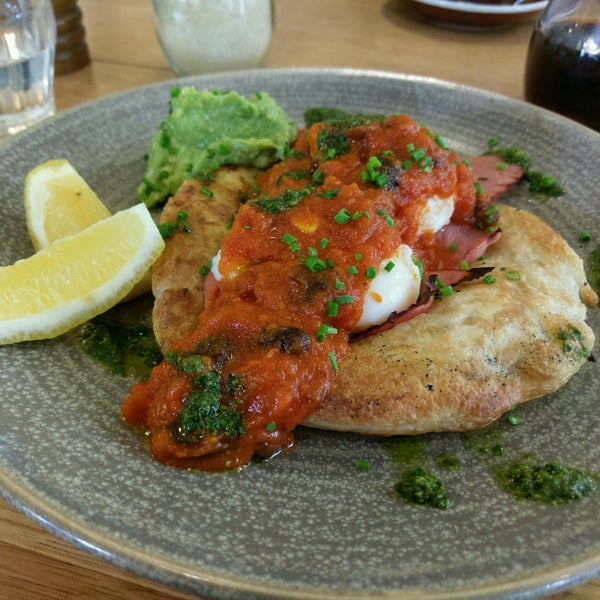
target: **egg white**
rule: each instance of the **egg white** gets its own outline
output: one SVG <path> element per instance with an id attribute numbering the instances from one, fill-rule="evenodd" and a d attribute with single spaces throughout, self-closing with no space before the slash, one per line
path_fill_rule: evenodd
<path id="1" fill-rule="evenodd" d="M 401 244 L 393 255 L 381 262 L 378 267 L 376 275 L 371 281 L 365 296 L 362 313 L 354 331 L 360 331 L 384 322 L 392 312 L 398 312 L 407 308 L 418 299 L 421 282 L 420 271 L 413 258 L 413 253 L 409 246 Z"/>
<path id="2" fill-rule="evenodd" d="M 221 256 L 221 248 L 219 250 L 211 262 L 211 272 L 217 281 L 220 281 L 224 278 L 219 269 L 220 260 Z"/>
<path id="3" fill-rule="evenodd" d="M 443 198 L 436 195 L 429 198 L 426 202 L 419 217 L 419 235 L 429 230 L 436 232 L 449 223 L 454 210 L 455 196 L 453 195 Z"/>

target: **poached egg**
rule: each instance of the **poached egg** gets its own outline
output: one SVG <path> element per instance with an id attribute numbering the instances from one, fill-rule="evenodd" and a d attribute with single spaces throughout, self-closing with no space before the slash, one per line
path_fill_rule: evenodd
<path id="1" fill-rule="evenodd" d="M 361 317 L 353 330 L 357 332 L 385 322 L 391 313 L 404 311 L 417 301 L 421 286 L 421 269 L 410 247 L 401 243 L 392 255 L 383 259 L 376 268 L 376 275 L 371 279 L 365 295 Z M 449 223 L 454 209 L 455 195 L 445 197 L 433 196 L 426 200 L 419 215 L 419 235 L 427 231 L 436 232 Z M 211 272 L 217 281 L 223 280 L 223 275 L 219 269 L 221 250 L 218 251 L 211 263 Z M 234 270 L 228 277 L 235 277 L 236 273 Z"/>

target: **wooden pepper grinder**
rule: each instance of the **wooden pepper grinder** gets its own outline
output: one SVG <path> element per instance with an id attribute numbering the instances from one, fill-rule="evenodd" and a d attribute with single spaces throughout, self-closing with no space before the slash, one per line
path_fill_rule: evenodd
<path id="1" fill-rule="evenodd" d="M 77 4 L 78 0 L 52 0 L 56 20 L 57 30 L 55 61 L 55 74 L 60 75 L 72 72 L 82 68 L 90 62 L 89 52 L 85 38 L 85 31 L 82 21 L 82 12 Z"/>

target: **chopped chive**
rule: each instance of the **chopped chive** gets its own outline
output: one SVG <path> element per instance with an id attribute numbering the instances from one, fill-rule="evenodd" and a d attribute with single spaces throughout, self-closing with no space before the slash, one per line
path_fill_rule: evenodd
<path id="1" fill-rule="evenodd" d="M 313 272 L 320 272 L 324 270 L 327 265 L 323 260 L 316 256 L 310 255 L 304 260 L 304 264 L 307 268 Z"/>
<path id="2" fill-rule="evenodd" d="M 271 432 L 275 431 L 276 427 L 276 425 L 274 422 L 270 422 L 265 425 L 265 430 L 269 432 Z"/>
<path id="3" fill-rule="evenodd" d="M 589 231 L 588 230 L 584 230 L 579 233 L 579 241 L 582 242 L 587 242 L 591 241 L 592 237 Z"/>
<path id="4" fill-rule="evenodd" d="M 341 295 L 336 298 L 336 302 L 340 305 L 348 305 L 353 303 L 353 297 L 350 295 Z"/>
<path id="5" fill-rule="evenodd" d="M 345 224 L 351 219 L 351 215 L 347 209 L 343 208 L 334 216 L 334 220 L 339 224 Z"/>
<path id="6" fill-rule="evenodd" d="M 337 334 L 337 329 L 329 326 L 325 324 L 321 324 L 318 329 L 316 337 L 317 341 L 322 342 L 326 339 L 327 335 L 332 334 Z"/>
<path id="7" fill-rule="evenodd" d="M 424 276 L 424 271 L 422 262 L 417 258 L 413 255 L 411 257 L 414 265 L 416 266 L 419 272 L 419 276 L 421 281 L 423 280 Z"/>
<path id="8" fill-rule="evenodd" d="M 289 233 L 287 233 L 282 236 L 282 241 L 291 249 L 292 253 L 296 254 L 300 252 L 299 246 L 297 242 L 297 238 Z"/>
<path id="9" fill-rule="evenodd" d="M 507 279 L 511 281 L 520 281 L 521 279 L 521 275 L 519 271 L 515 269 L 511 269 L 507 271 L 505 275 L 506 279 Z"/>
<path id="10" fill-rule="evenodd" d="M 362 459 L 359 459 L 355 461 L 355 466 L 358 470 L 363 471 L 369 471 L 371 467 L 370 461 Z"/>
<path id="11" fill-rule="evenodd" d="M 375 267 L 374 266 L 370 266 L 366 268 L 365 273 L 367 279 L 372 279 L 376 277 L 377 272 Z"/>
<path id="12" fill-rule="evenodd" d="M 521 424 L 522 420 L 522 417 L 514 412 L 514 409 L 511 409 L 507 414 L 507 419 L 509 423 L 513 425 L 517 425 Z"/>
<path id="13" fill-rule="evenodd" d="M 328 316 L 331 317 L 335 317 L 338 315 L 339 309 L 339 305 L 337 302 L 333 301 L 328 301 L 327 305 L 328 311 Z"/>
<path id="14" fill-rule="evenodd" d="M 395 263 L 392 261 L 388 261 L 384 267 L 384 270 L 388 272 L 391 272 L 395 266 Z"/>
<path id="15" fill-rule="evenodd" d="M 347 272 L 351 275 L 358 275 L 359 272 L 356 266 L 352 265 L 353 266 L 348 267 Z"/>
<path id="16" fill-rule="evenodd" d="M 164 222 L 166 223 L 159 224 L 158 227 L 159 232 L 161 235 L 163 239 L 166 239 L 172 235 L 174 234 L 175 228 L 174 224 L 169 222 Z"/>
<path id="17" fill-rule="evenodd" d="M 333 188 L 322 193 L 318 193 L 317 196 L 327 199 L 329 199 L 333 198 L 338 194 L 339 190 L 338 188 Z"/>
<path id="18" fill-rule="evenodd" d="M 436 135 L 434 139 L 435 139 L 436 142 L 442 149 L 447 150 L 449 149 L 449 146 L 445 139 L 440 135 Z"/>
<path id="19" fill-rule="evenodd" d="M 451 285 L 441 285 L 439 288 L 439 292 L 442 298 L 443 297 L 449 297 L 453 295 L 454 291 Z"/>
<path id="20" fill-rule="evenodd" d="M 458 265 L 460 270 L 468 270 L 470 269 L 470 265 L 469 264 L 466 260 L 462 259 L 459 263 L 459 265 Z"/>
<path id="21" fill-rule="evenodd" d="M 339 371 L 339 368 L 335 355 L 333 351 L 330 351 L 328 355 L 329 355 L 329 357 L 332 368 L 335 372 Z"/>
<path id="22" fill-rule="evenodd" d="M 214 194 L 213 193 L 211 189 L 205 186 L 200 186 L 200 192 L 209 197 L 213 197 Z"/>
<path id="23" fill-rule="evenodd" d="M 341 280 L 336 280 L 335 287 L 337 290 L 341 290 L 344 289 L 345 285 L 344 284 Z"/>
<path id="24" fill-rule="evenodd" d="M 376 209 L 376 214 L 383 218 L 390 227 L 394 227 L 394 222 L 392 218 L 383 210 L 382 209 L 378 209 L 377 211 Z"/>
<path id="25" fill-rule="evenodd" d="M 496 277 L 490 274 L 483 276 L 483 282 L 488 285 L 493 284 L 496 282 Z"/>
<path id="26" fill-rule="evenodd" d="M 317 169 L 313 172 L 312 177 L 312 182 L 316 184 L 320 184 L 323 183 L 324 179 L 323 172 L 318 169 Z"/>
<path id="27" fill-rule="evenodd" d="M 322 238 L 319 245 L 321 249 L 326 249 L 329 244 L 330 243 L 328 239 L 324 237 L 325 238 Z"/>

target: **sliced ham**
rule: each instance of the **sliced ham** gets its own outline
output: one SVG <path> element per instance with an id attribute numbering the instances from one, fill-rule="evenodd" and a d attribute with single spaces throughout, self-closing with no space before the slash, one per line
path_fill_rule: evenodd
<path id="1" fill-rule="evenodd" d="M 502 158 L 494 155 L 485 155 L 481 156 L 468 157 L 468 162 L 481 186 L 482 190 L 491 200 L 495 200 L 504 194 L 515 184 L 520 180 L 524 173 L 524 171 L 519 165 L 506 163 Z M 497 167 L 501 164 L 501 168 Z"/>
<path id="2" fill-rule="evenodd" d="M 445 265 L 451 267 L 456 267 L 463 260 L 470 264 L 480 258 L 488 247 L 498 241 L 502 234 L 501 229 L 496 229 L 490 232 L 480 230 L 468 225 L 461 224 L 449 223 L 438 231 L 435 235 L 436 239 L 436 243 L 439 247 L 448 248 L 453 247 L 452 256 L 454 260 L 454 264 Z"/>

